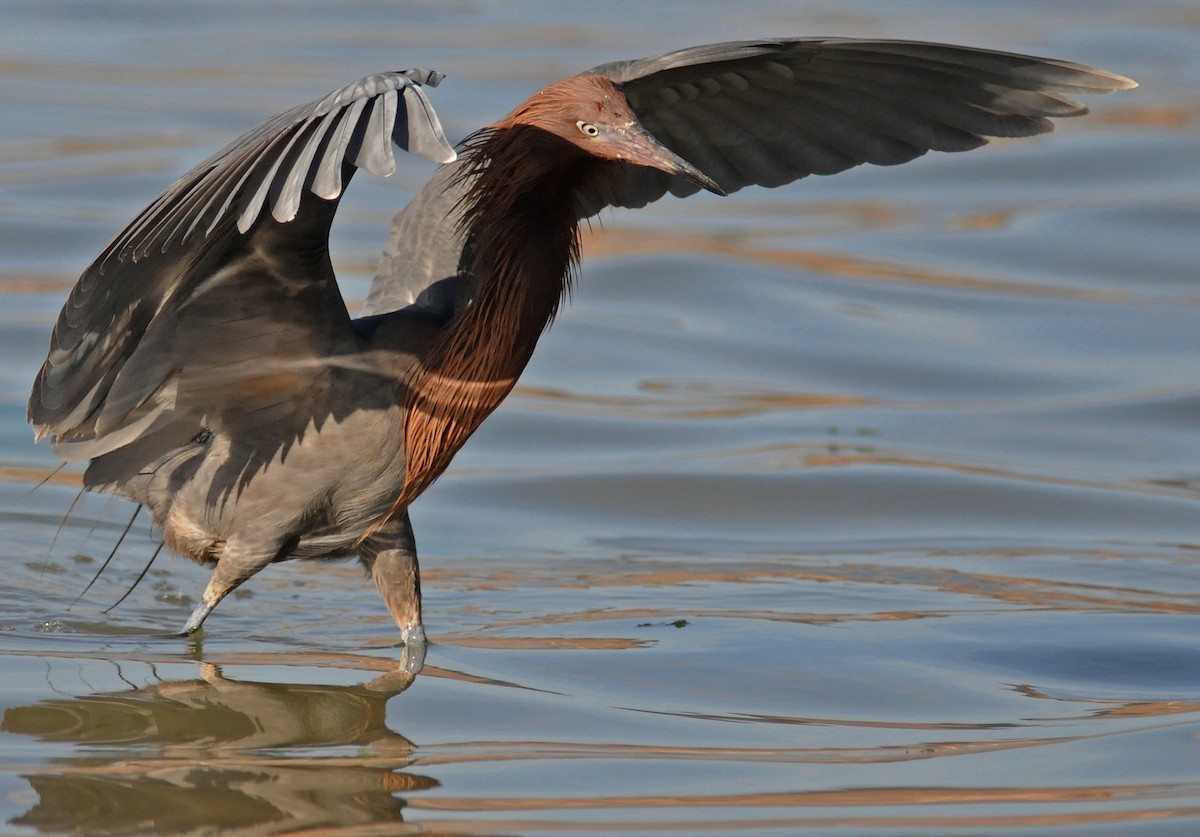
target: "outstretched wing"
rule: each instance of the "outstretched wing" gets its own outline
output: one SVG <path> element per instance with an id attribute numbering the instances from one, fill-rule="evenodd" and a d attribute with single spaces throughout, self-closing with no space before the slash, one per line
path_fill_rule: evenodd
<path id="1" fill-rule="evenodd" d="M 170 431 L 172 438 L 197 430 L 203 418 L 233 408 L 246 411 L 282 402 L 289 387 L 301 386 L 305 366 L 354 347 L 356 339 L 329 260 L 327 235 L 342 192 L 357 167 L 385 177 L 395 169 L 391 143 L 443 163 L 455 158 L 421 85 L 436 85 L 443 76 L 424 69 L 374 75 L 264 122 L 197 166 L 164 192 L 111 241 L 75 286 L 55 325 L 48 357 L 34 383 L 27 412 L 39 436 L 51 435 L 56 452 L 71 460 L 104 455 L 148 434 Z"/>
<path id="2" fill-rule="evenodd" d="M 1050 118 L 1083 115 L 1088 109 L 1069 97 L 1080 94 L 1106 93 L 1137 86 L 1127 78 L 1072 63 L 994 51 L 920 42 L 826 38 L 735 42 L 695 47 L 641 60 L 604 64 L 587 72 L 612 79 L 625 94 L 643 125 L 662 143 L 717 181 L 728 194 L 750 185 L 776 187 L 811 174 L 833 174 L 861 164 L 896 165 L 931 151 L 964 151 L 983 145 L 989 137 L 1025 137 L 1053 130 Z M 589 215 L 607 206 L 640 207 L 669 193 L 685 197 L 700 189 L 694 182 L 631 165 L 609 194 L 588 196 L 584 210 Z"/>
<path id="3" fill-rule="evenodd" d="M 1027 137 L 1052 130 L 1051 118 L 1082 115 L 1087 109 L 1069 97 L 1081 94 L 1106 93 L 1137 86 L 1127 78 L 1068 62 L 964 47 L 905 41 L 805 38 L 724 43 L 693 47 L 650 58 L 601 65 L 586 72 L 613 80 L 626 96 L 642 123 L 658 140 L 718 182 L 728 194 L 750 185 L 776 187 L 811 174 L 832 174 L 865 163 L 893 166 L 932 151 L 964 151 L 985 144 L 988 137 Z M 367 302 L 370 314 L 415 305 L 448 316 L 461 309 L 478 279 L 458 273 L 465 243 L 458 225 L 457 203 L 470 184 L 456 175 L 463 164 L 448 165 L 394 220 L 391 237 Z M 599 185 L 602 190 L 579 195 L 582 217 L 589 217 L 610 206 L 638 208 L 669 193 L 686 197 L 700 188 L 692 181 L 645 167 L 623 165 L 623 174 Z"/>

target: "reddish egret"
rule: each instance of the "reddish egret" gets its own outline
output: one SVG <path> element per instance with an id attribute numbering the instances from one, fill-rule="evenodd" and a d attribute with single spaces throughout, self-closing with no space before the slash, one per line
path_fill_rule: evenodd
<path id="1" fill-rule="evenodd" d="M 120 494 L 150 509 L 167 547 L 216 568 L 184 632 L 195 632 L 222 598 L 275 560 L 358 557 L 370 572 L 410 649 L 424 648 L 417 557 L 407 506 L 441 474 L 462 445 L 511 390 L 561 301 L 577 260 L 579 222 L 607 207 L 640 207 L 666 194 L 731 193 L 749 184 L 777 187 L 810 174 L 831 174 L 861 164 L 899 165 L 932 150 L 962 152 L 995 137 L 1032 136 L 1053 129 L 1049 119 L 1086 113 L 1070 96 L 1132 88 L 1129 79 L 1061 61 L 928 43 L 840 39 L 789 39 L 709 45 L 600 67 L 547 86 L 503 119 L 466 139 L 456 161 L 422 88 L 441 76 L 421 69 L 373 76 L 263 123 L 185 175 L 122 230 L 83 274 L 61 313 L 30 398 L 29 419 L 65 460 L 88 460 L 85 489 Z M 352 320 L 340 295 L 328 254 L 328 234 L 342 191 L 357 167 L 385 176 L 393 170 L 392 143 L 446 164 L 397 218 L 362 316 Z"/>

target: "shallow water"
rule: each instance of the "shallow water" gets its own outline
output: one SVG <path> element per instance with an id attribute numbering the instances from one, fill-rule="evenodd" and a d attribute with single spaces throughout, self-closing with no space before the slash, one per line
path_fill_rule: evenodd
<path id="1" fill-rule="evenodd" d="M 859 2 L 679 3 L 650 4 L 318 3 L 6 3 L 0 10 L 0 388 L 0 529 L 7 561 L 0 602 L 0 809 L 3 833 L 590 833 L 1176 835 L 1200 830 L 1200 281 L 1200 13 L 1193 2 Z M 607 216 L 588 241 L 580 285 L 513 394 L 413 510 L 425 581 L 429 660 L 416 679 L 397 669 L 396 631 L 372 587 L 352 565 L 272 567 L 217 611 L 199 642 L 168 636 L 189 614 L 207 574 L 179 558 L 161 557 L 126 603 L 105 615 L 141 570 L 157 542 L 139 523 L 99 582 L 73 607 L 133 509 L 92 497 L 57 531 L 79 483 L 71 468 L 29 493 L 57 463 L 23 425 L 24 400 L 64 294 L 103 243 L 177 174 L 257 120 L 374 70 L 426 64 L 450 76 L 432 96 L 453 139 L 499 116 L 540 84 L 598 63 L 706 41 L 780 34 L 833 34 L 942 40 L 1071 58 L 1138 78 L 1140 90 L 1091 101 L 1093 116 L 1063 123 L 1055 135 L 719 199 L 695 198 Z M 412 159 L 387 183 L 358 178 L 339 216 L 335 255 L 348 299 L 362 300 L 390 215 L 431 171 Z"/>

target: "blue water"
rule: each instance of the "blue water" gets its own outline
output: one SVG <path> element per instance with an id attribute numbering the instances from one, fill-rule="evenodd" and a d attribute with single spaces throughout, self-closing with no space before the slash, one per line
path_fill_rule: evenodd
<path id="1" fill-rule="evenodd" d="M 681 2 L 649 4 L 7 2 L 0 11 L 0 503 L 6 573 L 0 596 L 0 829 L 8 833 L 587 833 L 1185 835 L 1200 829 L 1200 148 L 1200 13 L 1192 2 Z M 204 570 L 163 555 L 125 604 L 105 615 L 143 567 L 157 541 L 140 523 L 87 597 L 70 607 L 106 556 L 133 508 L 91 497 L 57 530 L 79 486 L 75 467 L 30 492 L 58 463 L 24 425 L 24 400 L 66 291 L 106 240 L 179 173 L 258 120 L 373 71 L 424 64 L 449 75 L 432 96 L 452 140 L 500 116 L 542 84 L 602 62 L 719 39 L 827 34 L 940 40 L 1062 57 L 1136 77 L 1140 89 L 1090 101 L 1094 113 L 1045 137 L 718 198 L 704 196 L 606 216 L 587 239 L 580 286 L 511 396 L 412 511 L 422 558 L 430 658 L 416 679 L 397 669 L 396 627 L 356 566 L 273 566 L 216 611 L 201 642 L 173 638 L 206 582 Z M 432 166 L 408 159 L 389 182 L 357 178 L 335 227 L 335 258 L 347 299 L 362 300 L 393 211 L 421 186 Z"/>

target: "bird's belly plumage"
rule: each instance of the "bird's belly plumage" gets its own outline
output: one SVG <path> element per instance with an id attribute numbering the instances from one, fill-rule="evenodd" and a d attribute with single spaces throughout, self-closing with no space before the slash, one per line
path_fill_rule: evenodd
<path id="1" fill-rule="evenodd" d="M 380 411 L 373 417 L 358 412 L 339 420 L 330 417 L 318 429 L 312 426 L 301 437 L 282 447 L 263 462 L 261 440 L 251 447 L 220 429 L 202 441 L 177 449 L 152 466 L 148 482 L 123 491 L 149 507 L 168 547 L 205 564 L 219 560 L 229 537 L 279 545 L 281 560 L 292 558 L 320 559 L 351 556 L 370 526 L 389 511 L 403 484 L 405 473 L 402 445 L 402 421 L 398 409 Z"/>

